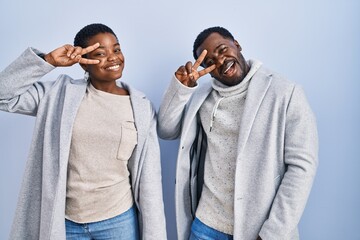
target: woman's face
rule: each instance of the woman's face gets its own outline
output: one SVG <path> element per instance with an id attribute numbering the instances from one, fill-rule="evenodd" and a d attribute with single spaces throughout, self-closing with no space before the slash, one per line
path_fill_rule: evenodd
<path id="1" fill-rule="evenodd" d="M 100 43 L 100 46 L 92 52 L 88 53 L 86 57 L 90 59 L 96 59 L 100 61 L 99 64 L 91 65 L 86 65 L 82 67 L 89 73 L 89 77 L 91 82 L 107 82 L 114 81 L 121 78 L 124 67 L 125 61 L 124 57 L 121 51 L 120 45 L 117 39 L 113 34 L 109 33 L 100 33 L 90 38 L 88 42 L 88 46 L 92 45 L 96 43 Z"/>

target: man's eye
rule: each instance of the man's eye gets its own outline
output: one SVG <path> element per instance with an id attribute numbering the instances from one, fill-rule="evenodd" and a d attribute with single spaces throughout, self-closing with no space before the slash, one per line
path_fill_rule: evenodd
<path id="1" fill-rule="evenodd" d="M 224 47 L 220 49 L 219 52 L 222 53 L 226 52 L 227 48 L 228 47 Z"/>
<path id="2" fill-rule="evenodd" d="M 121 49 L 116 49 L 113 51 L 117 53 L 121 52 Z"/>
<path id="3" fill-rule="evenodd" d="M 205 65 L 208 67 L 214 64 L 214 61 L 213 60 L 209 60 L 205 62 Z"/>

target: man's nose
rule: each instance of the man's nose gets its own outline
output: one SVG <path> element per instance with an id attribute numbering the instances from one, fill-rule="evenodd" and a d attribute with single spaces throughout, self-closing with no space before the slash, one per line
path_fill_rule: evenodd
<path id="1" fill-rule="evenodd" d="M 225 59 L 224 55 L 220 54 L 219 55 L 215 57 L 215 63 L 216 67 L 218 67 L 222 65 L 223 65 L 224 62 L 226 58 Z"/>

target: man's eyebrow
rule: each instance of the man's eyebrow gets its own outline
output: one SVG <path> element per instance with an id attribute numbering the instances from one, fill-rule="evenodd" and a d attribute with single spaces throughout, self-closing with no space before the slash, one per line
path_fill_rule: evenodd
<path id="1" fill-rule="evenodd" d="M 222 45 L 226 45 L 223 43 L 219 44 L 215 49 L 215 50 L 219 49 Z"/>

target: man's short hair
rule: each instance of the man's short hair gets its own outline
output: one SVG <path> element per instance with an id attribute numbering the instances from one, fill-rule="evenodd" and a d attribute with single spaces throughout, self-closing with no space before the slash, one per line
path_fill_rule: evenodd
<path id="1" fill-rule="evenodd" d="M 222 27 L 216 26 L 215 27 L 211 27 L 204 30 L 199 34 L 194 42 L 193 49 L 193 55 L 195 59 L 195 61 L 198 57 L 196 52 L 199 47 L 206 39 L 209 35 L 213 33 L 217 33 L 219 34 L 225 38 L 230 39 L 234 41 L 234 38 L 232 34 L 226 29 Z"/>

